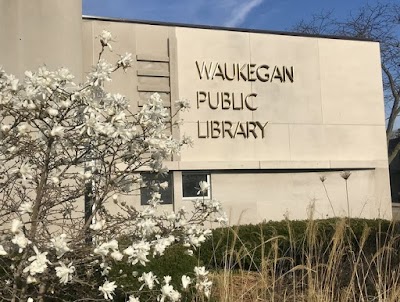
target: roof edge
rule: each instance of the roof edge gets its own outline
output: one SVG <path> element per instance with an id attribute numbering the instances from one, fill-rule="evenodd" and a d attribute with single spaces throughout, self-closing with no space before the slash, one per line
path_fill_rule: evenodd
<path id="1" fill-rule="evenodd" d="M 145 24 L 149 25 L 168 26 L 175 27 L 192 28 L 199 29 L 218 30 L 238 32 L 258 33 L 288 36 L 308 37 L 313 38 L 322 38 L 342 40 L 362 41 L 367 42 L 380 42 L 375 40 L 371 39 L 352 37 L 346 36 L 326 35 L 322 35 L 302 33 L 296 32 L 276 31 L 272 30 L 250 29 L 233 27 L 234 28 L 221 26 L 201 25 L 190 24 L 159 21 L 140 20 L 108 17 L 94 16 L 87 15 L 83 15 L 82 18 L 86 20 L 105 21 L 125 23 Z"/>

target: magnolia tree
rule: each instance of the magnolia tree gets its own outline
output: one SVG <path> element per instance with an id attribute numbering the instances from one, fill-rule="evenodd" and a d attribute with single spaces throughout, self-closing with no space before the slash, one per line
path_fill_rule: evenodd
<path id="1" fill-rule="evenodd" d="M 65 67 L 53 72 L 43 67 L 35 72 L 26 71 L 24 80 L 20 80 L 0 69 L 0 297 L 1 301 L 90 300 L 112 300 L 120 285 L 108 274 L 114 264 L 123 262 L 135 267 L 144 265 L 163 254 L 168 247 L 177 244 L 185 246 L 189 254 L 200 245 L 211 232 L 202 225 L 207 220 L 225 221 L 219 202 L 203 199 L 195 201 L 191 211 L 183 209 L 167 213 L 159 208 L 161 196 L 159 192 L 166 184 L 151 183 L 153 192 L 147 206 L 138 209 L 129 204 L 127 197 L 144 184 L 137 169 L 148 166 L 154 173 L 166 173 L 163 162 L 190 140 L 178 141 L 168 134 L 172 119 L 157 93 L 137 112 L 131 112 L 126 97 L 106 92 L 104 85 L 115 71 L 125 70 L 131 66 L 131 53 L 120 56 L 115 64 L 108 63 L 102 57 L 103 52 L 110 47 L 112 39 L 110 32 L 103 31 L 99 37 L 102 46 L 98 61 L 83 84 L 74 84 L 72 76 Z M 171 276 L 157 276 L 154 272 L 145 270 L 133 276 L 141 285 L 137 291 L 125 293 L 127 302 L 140 301 L 143 292 L 152 293 L 160 301 L 180 301 L 182 291 L 194 290 L 209 297 L 211 284 L 204 267 L 195 267 L 193 271 L 181 276 L 180 287 L 171 286 Z M 84 286 L 91 293 L 77 298 L 60 298 L 61 293 L 66 293 L 70 289 L 78 290 Z M 188 108 L 188 102 L 179 100 L 176 104 L 178 111 Z M 208 188 L 206 183 L 200 183 L 200 193 Z M 90 211 L 84 209 L 84 200 L 89 203 Z M 121 247 L 121 234 L 128 243 Z M 119 210 L 110 211 L 108 204 Z"/>

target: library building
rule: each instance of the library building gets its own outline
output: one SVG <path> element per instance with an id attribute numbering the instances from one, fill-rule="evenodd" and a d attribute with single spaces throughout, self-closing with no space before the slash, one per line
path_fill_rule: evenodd
<path id="1" fill-rule="evenodd" d="M 48 0 L 31 1 L 14 0 L 0 2 L 0 38 L 6 47 L 0 48 L 0 64 L 7 71 L 21 77 L 25 70 L 37 68 L 45 64 L 50 68 L 68 67 L 78 80 L 82 79 L 96 61 L 101 47 L 98 38 L 103 29 L 111 32 L 115 40 L 112 53 L 107 53 L 105 58 L 114 61 L 117 54 L 132 53 L 133 67 L 125 73 L 116 73 L 109 87 L 109 91 L 121 93 L 130 99 L 132 111 L 139 109 L 154 92 L 160 94 L 166 106 L 173 111 L 175 99 L 188 99 L 192 109 L 178 114 L 183 123 L 171 131 L 174 137 L 190 136 L 194 142 L 193 147 L 184 147 L 180 155 L 175 155 L 167 163 L 169 188 L 161 193 L 166 211 L 190 206 L 190 200 L 198 198 L 196 187 L 201 180 L 211 184 L 205 198 L 221 200 L 231 224 L 255 223 L 267 220 L 305 219 L 311 215 L 316 219 L 329 217 L 392 218 L 392 208 L 387 153 L 384 104 L 379 42 L 328 36 L 314 36 L 291 33 L 112 19 L 82 15 L 82 1 Z M 143 188 L 140 198 L 132 198 L 131 202 L 139 207 L 146 203 L 147 192 Z M 144 179 L 150 179 L 153 175 L 143 171 Z"/>

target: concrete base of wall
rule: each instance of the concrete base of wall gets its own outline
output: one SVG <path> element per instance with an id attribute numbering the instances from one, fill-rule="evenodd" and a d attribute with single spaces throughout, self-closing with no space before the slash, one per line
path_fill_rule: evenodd
<path id="1" fill-rule="evenodd" d="M 399 221 L 400 219 L 400 203 L 393 203 L 392 206 L 392 216 L 394 221 Z"/>

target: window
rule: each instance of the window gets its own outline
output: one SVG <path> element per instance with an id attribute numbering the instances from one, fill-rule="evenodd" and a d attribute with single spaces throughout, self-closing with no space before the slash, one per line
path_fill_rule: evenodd
<path id="1" fill-rule="evenodd" d="M 148 172 L 142 172 L 141 174 L 142 178 L 146 185 L 140 189 L 141 199 L 141 205 L 147 205 L 149 200 L 151 199 L 152 186 L 156 183 L 160 184 L 164 182 L 168 182 L 168 187 L 165 189 L 159 188 L 159 192 L 161 195 L 161 204 L 173 204 L 173 177 L 172 172 L 165 174 L 160 174 Z"/>
<path id="2" fill-rule="evenodd" d="M 199 185 L 200 181 L 206 181 L 210 186 L 210 175 L 206 173 L 198 172 L 183 172 L 182 175 L 182 182 L 183 198 L 197 198 L 201 196 L 204 196 L 200 193 L 198 196 L 199 188 L 200 190 Z M 210 187 L 204 195 L 205 196 L 203 197 L 210 198 L 211 195 L 210 189 Z"/>

